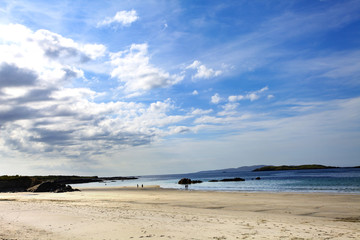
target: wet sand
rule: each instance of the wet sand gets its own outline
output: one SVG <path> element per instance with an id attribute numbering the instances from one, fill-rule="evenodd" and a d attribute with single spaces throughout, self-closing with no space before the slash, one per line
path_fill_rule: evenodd
<path id="1" fill-rule="evenodd" d="M 145 186 L 145 189 L 129 188 L 92 188 L 84 189 L 80 192 L 60 193 L 0 193 L 0 239 L 143 239 L 290 239 L 294 240 L 305 239 L 360 239 L 360 195 L 330 194 L 264 193 L 228 192 L 211 192 L 162 189 L 156 186 Z"/>

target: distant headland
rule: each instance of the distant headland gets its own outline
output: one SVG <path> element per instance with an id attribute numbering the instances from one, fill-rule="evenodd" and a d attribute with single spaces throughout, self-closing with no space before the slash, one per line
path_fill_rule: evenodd
<path id="1" fill-rule="evenodd" d="M 200 171 L 195 173 L 200 174 L 209 174 L 232 173 L 236 173 L 244 171 L 250 171 L 254 172 L 261 171 L 271 171 L 292 170 L 301 170 L 322 169 L 343 168 L 360 168 L 360 166 L 344 167 L 327 166 L 323 165 L 315 164 L 308 164 L 306 165 L 283 165 L 279 166 L 269 165 L 257 165 L 234 168 L 220 169 L 214 170 Z"/>
<path id="2" fill-rule="evenodd" d="M 0 177 L 0 192 L 24 192 L 28 191 L 33 192 L 60 192 L 75 191 L 68 184 L 74 184 L 85 183 L 98 182 L 118 180 L 127 180 L 138 179 L 135 177 L 108 177 L 86 176 L 65 176 L 61 175 L 39 176 L 9 176 L 5 175 Z"/>
<path id="3" fill-rule="evenodd" d="M 299 165 L 295 166 L 291 165 L 273 166 L 266 166 L 254 169 L 253 171 L 255 172 L 258 171 L 274 171 L 293 170 L 305 170 L 324 169 L 329 169 L 338 168 L 340 167 L 328 166 L 314 164 L 310 164 L 312 165 Z"/>

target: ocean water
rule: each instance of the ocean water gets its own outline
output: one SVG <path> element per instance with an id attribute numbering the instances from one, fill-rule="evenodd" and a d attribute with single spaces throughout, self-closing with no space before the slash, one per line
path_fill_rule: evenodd
<path id="1" fill-rule="evenodd" d="M 180 179 L 185 177 L 194 180 L 202 180 L 204 183 L 189 185 L 188 190 L 218 191 L 235 191 L 258 192 L 313 192 L 336 193 L 351 193 L 360 194 L 360 168 L 338 168 L 336 169 L 306 170 L 276 171 L 258 172 L 247 171 L 229 172 L 206 172 L 183 174 L 162 175 L 142 176 L 135 180 L 113 181 L 99 183 L 77 184 L 72 187 L 116 186 L 136 186 L 137 184 L 152 185 L 159 185 L 163 188 L 186 189 L 183 185 L 176 184 Z M 246 180 L 242 182 L 208 182 L 209 180 L 216 179 L 233 178 L 240 177 Z M 255 180 L 256 177 L 260 177 L 260 180 Z"/>

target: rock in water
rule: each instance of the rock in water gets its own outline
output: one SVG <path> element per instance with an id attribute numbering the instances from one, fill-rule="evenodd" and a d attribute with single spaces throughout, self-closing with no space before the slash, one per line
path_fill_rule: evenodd
<path id="1" fill-rule="evenodd" d="M 245 181 L 245 179 L 241 178 L 230 178 L 232 179 L 227 179 L 215 180 L 217 179 L 213 180 L 208 181 L 210 182 L 234 182 Z"/>
<path id="2" fill-rule="evenodd" d="M 241 178 L 234 178 L 230 179 L 223 179 L 219 181 L 226 182 L 232 182 L 235 181 L 233 182 L 241 181 L 245 181 L 245 179 Z"/>
<path id="3" fill-rule="evenodd" d="M 202 183 L 202 181 L 200 180 L 192 180 L 188 178 L 181 178 L 183 179 L 179 180 L 178 184 L 191 184 Z"/>
<path id="4" fill-rule="evenodd" d="M 179 180 L 178 184 L 191 184 L 191 179 L 187 178 L 181 178 L 183 179 Z"/>

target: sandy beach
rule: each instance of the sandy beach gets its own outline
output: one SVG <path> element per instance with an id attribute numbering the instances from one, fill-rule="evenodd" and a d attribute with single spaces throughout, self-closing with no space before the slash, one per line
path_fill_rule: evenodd
<path id="1" fill-rule="evenodd" d="M 95 188 L 81 189 L 81 192 L 58 193 L 0 193 L 0 240 L 31 239 L 293 239 L 360 239 L 360 195 L 330 194 L 264 193 L 226 192 L 209 192 L 162 189 L 156 186 L 145 186 L 144 189 L 130 188 Z"/>

